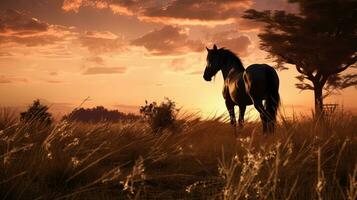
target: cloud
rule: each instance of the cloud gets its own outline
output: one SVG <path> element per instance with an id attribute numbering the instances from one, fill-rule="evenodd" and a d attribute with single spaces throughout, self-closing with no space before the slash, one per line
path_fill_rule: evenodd
<path id="1" fill-rule="evenodd" d="M 264 29 L 265 24 L 261 22 L 257 22 L 255 21 L 242 18 L 238 18 L 236 22 L 237 24 L 237 31 L 242 32 L 259 32 L 263 27 Z"/>
<path id="2" fill-rule="evenodd" d="M 80 7 L 82 6 L 83 0 L 64 0 L 62 7 L 63 10 L 67 11 L 71 11 L 78 12 Z"/>
<path id="3" fill-rule="evenodd" d="M 132 41 L 130 45 L 145 47 L 151 54 L 156 55 L 174 55 L 183 54 L 191 52 L 198 52 L 202 51 L 204 46 L 201 41 L 197 40 L 190 40 L 188 37 L 188 30 L 174 26 L 164 26 L 163 28 L 156 30 L 150 32 L 143 36 Z"/>
<path id="4" fill-rule="evenodd" d="M 287 0 L 277 0 L 263 1 L 255 0 L 254 4 L 252 8 L 258 10 L 284 10 L 291 13 L 295 13 L 298 14 L 299 10 L 299 2 L 298 4 L 295 0 L 295 3 L 292 3 Z"/>
<path id="5" fill-rule="evenodd" d="M 183 24 L 196 24 L 198 25 L 203 22 L 210 22 L 218 24 L 232 23 L 236 17 L 237 18 L 244 9 L 250 7 L 252 1 L 248 0 L 178 0 L 174 1 L 171 1 L 165 5 L 148 7 L 142 9 L 142 14 L 141 18 L 145 20 L 152 21 L 156 21 L 164 23 L 167 21 L 172 23 Z"/>
<path id="6" fill-rule="evenodd" d="M 134 15 L 140 20 L 152 22 L 158 22 L 166 24 L 194 24 L 198 25 L 209 24 L 224 24 L 231 23 L 240 16 L 243 10 L 250 8 L 253 3 L 251 0 L 167 0 L 163 1 L 153 0 L 95 0 L 64 0 L 62 7 L 62 10 L 78 12 L 81 7 L 92 7 L 100 9 L 106 8 L 111 9 L 115 14 L 131 16 Z"/>
<path id="7" fill-rule="evenodd" d="M 79 41 L 82 47 L 86 47 L 89 51 L 96 54 L 107 53 L 108 53 L 126 50 L 127 46 L 127 42 L 121 37 L 108 31 L 86 31 L 85 34 L 79 37 Z"/>
<path id="8" fill-rule="evenodd" d="M 8 57 L 13 56 L 13 54 L 8 52 L 0 52 L 0 57 Z M 0 40 L 1 42 L 1 38 Z"/>
<path id="9" fill-rule="evenodd" d="M 4 84 L 19 83 L 25 83 L 29 82 L 26 78 L 14 77 L 10 76 L 0 75 L 0 84 Z"/>
<path id="10" fill-rule="evenodd" d="M 3 76 L 5 75 L 0 75 L 0 84 L 12 83 L 12 80 L 7 77 Z"/>
<path id="11" fill-rule="evenodd" d="M 100 65 L 104 65 L 104 59 L 102 57 L 98 56 L 94 56 L 86 58 L 86 61 L 94 63 Z"/>
<path id="12" fill-rule="evenodd" d="M 217 41 L 215 43 L 221 47 L 226 47 L 230 49 L 236 53 L 241 56 L 246 56 L 249 54 L 248 49 L 249 45 L 251 45 L 252 44 L 250 40 L 247 36 L 240 36 L 232 38 L 227 38 Z"/>
<path id="13" fill-rule="evenodd" d="M 46 35 L 30 36 L 22 37 L 10 35 L 11 36 L 0 36 L 0 43 L 4 43 L 2 44 L 9 43 L 13 43 L 20 44 L 24 45 L 28 47 L 41 46 L 52 44 L 54 44 L 57 42 L 62 41 L 62 39 L 56 36 L 50 35 Z"/>
<path id="14" fill-rule="evenodd" d="M 58 72 L 49 72 L 49 75 L 52 76 L 57 76 L 58 74 Z"/>
<path id="15" fill-rule="evenodd" d="M 248 37 L 244 35 L 236 36 L 231 36 L 237 34 L 237 31 L 227 31 L 223 32 L 219 32 L 212 35 L 210 40 L 220 48 L 224 47 L 229 49 L 231 50 L 240 56 L 248 56 L 249 54 L 248 47 L 253 44 L 252 43 Z"/>
<path id="16" fill-rule="evenodd" d="M 11 33 L 19 35 L 43 32 L 47 31 L 49 28 L 49 24 L 42 22 L 35 18 L 31 17 L 30 17 L 26 14 L 25 13 L 10 9 L 9 9 L 0 14 L 0 33 Z"/>
<path id="17" fill-rule="evenodd" d="M 125 67 L 91 67 L 87 69 L 81 74 L 85 75 L 89 75 L 104 74 L 121 74 L 126 72 L 127 68 Z"/>
<path id="18" fill-rule="evenodd" d="M 63 81 L 57 80 L 47 80 L 44 82 L 48 83 L 55 84 L 65 83 Z"/>
<path id="19" fill-rule="evenodd" d="M 54 43 L 52 43 L 56 45 L 41 47 L 43 48 L 38 48 L 36 49 L 36 53 L 38 53 L 38 55 L 43 56 L 50 58 L 72 58 L 73 56 L 73 52 L 72 48 L 69 48 L 69 45 L 71 45 L 71 41 L 66 41 L 64 42 L 60 40 Z M 58 43 L 60 44 L 57 44 Z"/>
<path id="20" fill-rule="evenodd" d="M 15 10 L 9 9 L 5 11 L 0 13 L 0 46 L 9 45 L 24 45 L 28 47 L 41 46 L 55 44 L 66 40 L 77 34 L 71 29 L 73 28 L 57 25 L 52 25 L 32 17 L 28 13 L 22 12 Z"/>

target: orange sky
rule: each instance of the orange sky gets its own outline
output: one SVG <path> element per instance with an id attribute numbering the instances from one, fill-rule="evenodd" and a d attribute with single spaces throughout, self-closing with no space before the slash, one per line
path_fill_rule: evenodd
<path id="1" fill-rule="evenodd" d="M 205 66 L 206 46 L 211 47 L 214 42 L 220 47 L 228 47 L 240 56 L 245 66 L 255 63 L 269 63 L 274 65 L 259 48 L 258 32 L 262 25 L 240 19 L 243 11 L 250 8 L 261 9 L 277 9 L 297 12 L 296 5 L 286 3 L 285 0 L 215 0 L 168 0 L 164 1 L 152 0 L 0 0 L 0 89 L 1 95 L 0 106 L 11 106 L 22 107 L 27 105 L 37 98 L 41 99 L 52 107 L 55 112 L 66 112 L 72 109 L 88 96 L 91 100 L 85 103 L 85 107 L 100 105 L 125 111 L 137 111 L 137 106 L 143 104 L 146 99 L 150 101 L 161 101 L 165 96 L 175 100 L 179 106 L 192 112 L 200 112 L 205 116 L 216 113 L 224 113 L 225 107 L 221 92 L 223 83 L 220 73 L 212 83 L 203 81 L 202 74 Z M 290 113 L 293 107 L 297 112 L 310 111 L 313 104 L 313 93 L 309 91 L 300 92 L 295 86 L 297 73 L 292 66 L 291 70 L 279 71 L 281 82 L 280 92 L 285 110 Z M 354 109 L 357 93 L 355 88 L 348 88 L 339 95 L 330 97 L 324 101 L 343 104 L 345 108 Z"/>

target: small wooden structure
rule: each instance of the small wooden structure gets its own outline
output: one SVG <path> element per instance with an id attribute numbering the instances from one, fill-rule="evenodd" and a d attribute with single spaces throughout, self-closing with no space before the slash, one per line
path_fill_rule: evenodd
<path id="1" fill-rule="evenodd" d="M 336 110 L 338 106 L 338 104 L 323 104 L 323 115 L 326 117 L 331 117 L 334 113 Z"/>

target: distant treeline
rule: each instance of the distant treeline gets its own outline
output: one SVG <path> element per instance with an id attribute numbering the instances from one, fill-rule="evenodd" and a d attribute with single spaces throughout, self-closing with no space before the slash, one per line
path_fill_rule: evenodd
<path id="1" fill-rule="evenodd" d="M 105 108 L 102 106 L 96 106 L 98 107 L 90 108 L 86 108 L 88 109 L 82 108 L 76 109 L 67 115 L 66 115 L 62 118 L 70 121 L 89 122 L 97 122 L 106 121 L 111 122 L 128 121 L 132 121 L 137 120 L 141 118 L 139 115 L 137 115 L 130 113 L 126 114 L 117 110 L 109 110 Z"/>

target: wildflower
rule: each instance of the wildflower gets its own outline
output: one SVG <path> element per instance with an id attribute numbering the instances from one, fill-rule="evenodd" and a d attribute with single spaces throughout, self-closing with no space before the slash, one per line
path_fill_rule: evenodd
<path id="1" fill-rule="evenodd" d="M 71 161 L 74 167 L 77 167 L 79 165 L 80 161 L 77 159 L 79 158 L 73 157 L 72 156 Z"/>
<path id="2" fill-rule="evenodd" d="M 237 154 L 233 157 L 233 161 L 237 162 L 235 163 L 240 163 L 239 156 Z"/>
<path id="3" fill-rule="evenodd" d="M 79 143 L 79 139 L 78 138 L 74 138 L 72 142 L 67 145 L 67 148 L 77 146 Z"/>
<path id="4" fill-rule="evenodd" d="M 47 158 L 51 160 L 53 159 L 52 153 L 50 151 L 47 155 Z"/>

